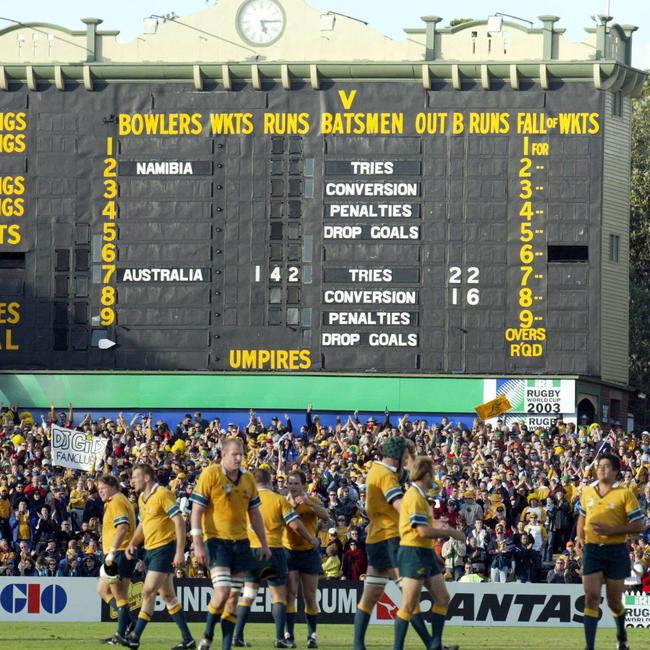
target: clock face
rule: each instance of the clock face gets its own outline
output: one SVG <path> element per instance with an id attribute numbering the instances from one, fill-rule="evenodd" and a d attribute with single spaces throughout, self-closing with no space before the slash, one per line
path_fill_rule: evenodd
<path id="1" fill-rule="evenodd" d="M 281 6 L 273 0 L 250 0 L 241 6 L 237 16 L 237 26 L 241 36 L 252 45 L 270 45 L 280 37 L 284 29 L 285 23 L 285 14 Z"/>

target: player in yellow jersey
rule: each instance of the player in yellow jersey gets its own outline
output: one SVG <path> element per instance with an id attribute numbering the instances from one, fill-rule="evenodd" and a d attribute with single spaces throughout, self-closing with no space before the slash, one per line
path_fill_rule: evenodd
<path id="1" fill-rule="evenodd" d="M 265 566 L 261 563 L 254 572 L 247 574 L 243 593 L 237 608 L 237 623 L 235 628 L 233 645 L 237 647 L 247 647 L 243 633 L 251 605 L 257 594 L 261 582 L 259 572 L 263 566 L 269 570 L 268 582 L 272 600 L 272 615 L 276 630 L 274 648 L 290 648 L 290 643 L 283 638 L 286 621 L 287 583 L 288 576 L 287 553 L 282 544 L 282 539 L 285 526 L 300 535 L 316 549 L 320 546 L 319 539 L 308 532 L 298 515 L 285 497 L 273 491 L 271 475 L 266 469 L 256 469 L 254 473 L 261 501 L 260 509 L 264 523 L 268 545 L 272 554 L 270 564 Z M 253 554 L 259 558 L 260 540 L 249 526 L 248 535 Z"/>
<path id="2" fill-rule="evenodd" d="M 431 641 L 428 650 L 443 650 L 442 635 L 449 602 L 449 596 L 433 546 L 433 539 L 441 537 L 452 537 L 464 542 L 466 537 L 461 531 L 447 527 L 443 528 L 434 526 L 432 509 L 427 499 L 427 493 L 433 486 L 435 478 L 432 458 L 420 456 L 413 462 L 410 472 L 411 487 L 407 490 L 402 500 L 399 517 L 400 544 L 397 559 L 399 574 L 401 578 L 402 602 L 395 618 L 395 629 L 394 650 L 403 650 L 405 640 L 412 614 L 419 606 L 420 598 L 423 585 L 429 592 L 432 599 L 432 630 Z M 458 650 L 458 646 L 445 646 L 445 650 Z"/>
<path id="3" fill-rule="evenodd" d="M 261 503 L 253 475 L 242 469 L 243 447 L 240 438 L 230 438 L 223 442 L 221 464 L 212 464 L 202 471 L 192 495 L 191 535 L 194 541 L 194 554 L 200 563 L 207 564 L 213 586 L 213 594 L 209 604 L 205 630 L 199 646 L 203 650 L 210 650 L 217 621 L 221 618 L 222 650 L 230 650 L 236 621 L 237 597 L 243 586 L 245 572 L 253 569 L 255 562 L 250 546 L 247 531 L 248 519 L 260 542 L 259 558 L 270 559 L 272 555 L 267 543 L 262 516 L 259 509 Z"/>
<path id="4" fill-rule="evenodd" d="M 144 542 L 144 550 L 145 578 L 142 593 L 142 605 L 134 630 L 127 638 L 127 647 L 138 648 L 141 636 L 154 611 L 156 595 L 159 594 L 165 602 L 168 612 L 182 633 L 183 640 L 171 650 L 180 650 L 197 647 L 185 622 L 181 604 L 177 601 L 173 581 L 174 568 L 183 568 L 186 536 L 185 524 L 173 493 L 167 489 L 157 484 L 155 471 L 150 465 L 140 464 L 135 466 L 132 473 L 132 486 L 139 494 L 138 504 L 140 522 L 126 549 L 126 558 L 133 559 L 137 547 Z"/>
<path id="5" fill-rule="evenodd" d="M 104 558 L 104 565 L 98 585 L 98 593 L 109 606 L 118 612 L 118 627 L 116 635 L 102 642 L 109 645 L 119 645 L 123 642 L 132 625 L 128 599 L 128 590 L 135 562 L 127 558 L 124 552 L 136 528 L 135 511 L 129 499 L 120 492 L 118 479 L 111 475 L 104 475 L 98 481 L 97 486 L 100 497 L 104 503 L 104 509 L 102 531 L 102 539 Z"/>
<path id="6" fill-rule="evenodd" d="M 397 551 L 399 547 L 399 515 L 403 494 L 402 486 L 408 475 L 404 466 L 415 459 L 413 444 L 399 436 L 385 438 L 380 451 L 381 461 L 374 461 L 366 479 L 366 508 L 369 520 L 369 525 L 366 547 L 368 559 L 368 568 L 362 596 L 357 606 L 354 627 L 354 650 L 365 650 L 365 636 L 372 612 L 384 592 L 386 584 L 391 580 L 398 580 L 397 561 Z M 426 645 L 431 641 L 423 616 L 417 609 L 411 618 L 411 623 Z"/>
<path id="7" fill-rule="evenodd" d="M 585 487 L 580 497 L 580 509 L 577 527 L 576 547 L 583 550 L 583 586 L 585 594 L 585 604 L 583 621 L 587 650 L 594 650 L 602 585 L 606 585 L 607 602 L 615 620 L 617 633 L 617 650 L 630 650 L 625 627 L 625 610 L 622 600 L 624 581 L 631 573 L 630 561 L 626 541 L 627 534 L 643 533 L 644 519 L 637 500 L 633 493 L 616 479 L 620 469 L 620 459 L 613 454 L 606 453 L 599 456 L 596 462 L 597 480 Z"/>
<path id="8" fill-rule="evenodd" d="M 287 610 L 285 639 L 292 648 L 296 648 L 294 631 L 296 611 L 296 600 L 299 580 L 302 588 L 307 626 L 307 648 L 318 648 L 317 634 L 317 616 L 319 612 L 316 595 L 318 580 L 322 570 L 319 548 L 299 534 L 285 527 L 283 534 L 283 545 L 289 551 L 288 564 Z M 288 501 L 295 510 L 310 535 L 315 538 L 318 519 L 329 521 L 328 512 L 315 497 L 308 497 L 304 492 L 307 481 L 305 473 L 298 470 L 288 474 L 287 482 L 289 491 Z"/>

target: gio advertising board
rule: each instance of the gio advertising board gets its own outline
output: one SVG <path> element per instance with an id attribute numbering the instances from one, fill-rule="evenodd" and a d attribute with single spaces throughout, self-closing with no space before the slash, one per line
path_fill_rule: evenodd
<path id="1" fill-rule="evenodd" d="M 96 591 L 97 580 L 93 578 L 45 578 L 12 576 L 0 578 L 0 621 L 23 622 L 95 622 L 100 620 L 100 601 Z"/>

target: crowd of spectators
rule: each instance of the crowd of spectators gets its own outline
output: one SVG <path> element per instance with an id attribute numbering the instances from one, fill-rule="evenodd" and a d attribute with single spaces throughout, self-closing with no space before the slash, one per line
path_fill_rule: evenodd
<path id="1" fill-rule="evenodd" d="M 116 475 L 124 492 L 135 502 L 129 474 L 136 463 L 149 462 L 157 469 L 159 483 L 175 491 L 189 528 L 189 497 L 203 467 L 219 459 L 221 444 L 226 437 L 239 436 L 245 444 L 247 468 L 263 467 L 273 473 L 276 491 L 286 494 L 286 474 L 296 467 L 307 473 L 309 494 L 318 497 L 330 512 L 330 521 L 319 528 L 325 577 L 359 580 L 368 568 L 364 541 L 367 524 L 364 480 L 385 435 L 401 435 L 411 440 L 415 453 L 432 457 L 438 479 L 430 496 L 436 519 L 466 532 L 467 542 L 440 539 L 435 547 L 448 580 L 467 582 L 581 582 L 581 559 L 573 544 L 581 491 L 593 478 L 589 469 L 599 449 L 608 446 L 622 458 L 622 481 L 636 493 L 646 517 L 646 531 L 629 546 L 633 568 L 628 587 L 650 593 L 650 433 L 627 433 L 619 427 L 566 423 L 560 418 L 547 430 L 529 430 L 524 423 L 498 421 L 494 426 L 475 420 L 471 427 L 451 423 L 445 416 L 438 421 L 386 414 L 383 420 L 360 418 L 357 412 L 326 427 L 308 406 L 303 423 L 294 424 L 287 413 L 264 422 L 252 409 L 245 426 L 204 419 L 201 413 L 188 414 L 172 426 L 149 415 L 138 415 L 128 422 L 121 413 L 113 418 L 76 418 L 73 409 L 38 418 L 14 405 L 0 411 L 0 575 L 96 576 L 101 560 L 101 522 L 103 507 L 94 479 L 104 472 Z M 105 459 L 90 473 L 52 466 L 48 430 L 52 422 L 108 439 Z M 176 576 L 205 577 L 205 568 L 196 563 L 188 540 L 186 568 Z"/>

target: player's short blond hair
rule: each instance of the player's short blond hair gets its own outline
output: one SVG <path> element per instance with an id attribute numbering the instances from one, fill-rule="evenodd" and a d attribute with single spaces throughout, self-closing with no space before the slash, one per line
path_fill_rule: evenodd
<path id="1" fill-rule="evenodd" d="M 240 438 L 234 437 L 236 438 L 228 438 L 223 442 L 222 447 L 222 453 L 224 453 L 232 447 L 237 446 L 243 451 L 243 444 Z"/>
<path id="2" fill-rule="evenodd" d="M 424 456 L 418 456 L 413 463 L 410 470 L 410 481 L 413 482 L 421 480 L 427 473 L 433 473 L 433 463 L 430 457 Z"/>

